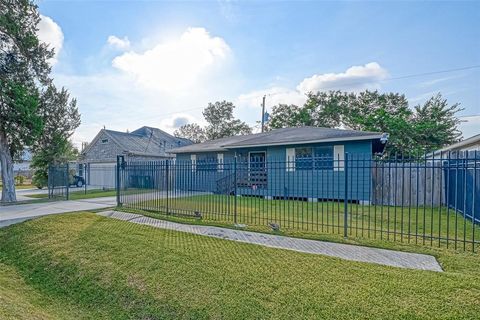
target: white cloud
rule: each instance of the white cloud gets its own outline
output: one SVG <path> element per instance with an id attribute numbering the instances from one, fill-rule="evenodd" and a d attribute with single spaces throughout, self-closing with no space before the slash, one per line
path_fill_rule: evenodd
<path id="1" fill-rule="evenodd" d="M 385 79 L 388 75 L 387 71 L 376 62 L 372 62 L 361 66 L 352 66 L 342 73 L 334 73 L 316 74 L 303 80 L 297 87 L 298 91 L 306 93 L 312 91 L 334 90 L 351 91 L 359 91 L 367 89 L 374 89 L 379 87 L 379 82 Z"/>
<path id="2" fill-rule="evenodd" d="M 272 106 L 280 104 L 294 104 L 298 106 L 303 105 L 306 100 L 306 94 L 311 91 L 315 92 L 318 91 L 338 89 L 344 91 L 359 91 L 367 89 L 379 88 L 380 84 L 380 80 L 385 79 L 388 75 L 387 71 L 376 62 L 372 62 L 362 66 L 353 66 L 341 73 L 328 73 L 315 75 L 305 78 L 293 89 L 277 86 L 273 86 L 267 89 L 259 90 L 240 95 L 236 102 L 239 107 L 238 115 L 250 122 L 253 123 L 260 118 L 260 106 L 263 96 L 266 95 L 266 105 L 268 111 Z M 254 110 L 259 112 L 251 112 Z"/>
<path id="3" fill-rule="evenodd" d="M 131 51 L 123 54 L 115 58 L 112 63 L 114 67 L 126 73 L 134 76 L 138 82 L 144 86 L 157 89 L 163 92 L 177 92 L 183 90 L 188 90 L 200 81 L 201 77 L 206 75 L 206 72 L 217 64 L 226 60 L 230 52 L 230 48 L 222 38 L 217 37 L 213 37 L 203 28 L 190 28 L 177 39 L 157 44 L 154 48 L 140 53 Z"/>
<path id="4" fill-rule="evenodd" d="M 112 35 L 110 35 L 107 40 L 107 43 L 112 47 L 116 49 L 123 50 L 128 50 L 130 47 L 130 42 L 128 38 L 128 37 L 119 38 L 119 37 Z"/>
<path id="5" fill-rule="evenodd" d="M 82 123 L 73 136 L 74 143 L 91 140 L 104 125 L 109 129 L 122 131 L 131 130 L 146 125 L 160 128 L 171 133 L 183 122 L 204 124 L 201 111 L 211 102 L 225 99 L 232 100 L 238 80 L 235 69 L 228 62 L 232 51 L 223 39 L 211 36 L 204 28 L 190 28 L 173 40 L 156 42 L 150 45 L 151 49 L 144 52 L 131 51 L 120 54 L 112 61 L 113 69 L 80 76 L 58 72 L 55 76 L 55 82 L 60 86 L 65 86 L 78 101 L 79 110 L 82 115 Z"/>
<path id="6" fill-rule="evenodd" d="M 54 64 L 57 62 L 58 56 L 63 46 L 64 36 L 62 30 L 58 24 L 49 17 L 47 16 L 40 15 L 41 19 L 37 27 L 38 27 L 37 35 L 40 41 L 45 43 L 49 45 L 50 47 L 55 49 L 55 55 L 53 59 L 52 57 L 51 63 Z"/>

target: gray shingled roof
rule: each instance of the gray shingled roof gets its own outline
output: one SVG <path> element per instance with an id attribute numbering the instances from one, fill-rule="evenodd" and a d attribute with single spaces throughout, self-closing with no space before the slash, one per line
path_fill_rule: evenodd
<path id="1" fill-rule="evenodd" d="M 223 146 L 233 143 L 241 141 L 254 136 L 253 134 L 251 135 L 235 136 L 222 138 L 214 140 L 207 141 L 202 143 L 189 145 L 184 147 L 176 148 L 169 151 L 171 153 L 180 153 L 201 152 L 213 152 L 224 151 L 228 149 Z"/>
<path id="2" fill-rule="evenodd" d="M 168 156 L 167 151 L 168 153 L 170 149 L 191 144 L 193 143 L 190 140 L 181 138 L 177 138 L 159 129 L 150 127 L 142 127 L 130 133 L 108 130 L 104 130 L 108 135 L 128 153 L 143 155 Z"/>
<path id="3" fill-rule="evenodd" d="M 329 142 L 355 140 L 361 140 L 380 139 L 383 133 L 328 128 L 316 127 L 296 127 L 294 128 L 288 128 L 278 129 L 262 133 L 242 136 L 237 136 L 208 141 L 203 143 L 191 145 L 170 150 L 171 153 L 185 153 L 198 152 L 221 151 L 238 148 L 261 146 L 284 145 L 305 143 L 306 144 L 310 143 Z"/>

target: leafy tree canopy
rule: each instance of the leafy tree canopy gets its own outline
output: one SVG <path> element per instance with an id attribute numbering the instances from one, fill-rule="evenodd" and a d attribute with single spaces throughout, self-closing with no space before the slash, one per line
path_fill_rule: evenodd
<path id="1" fill-rule="evenodd" d="M 458 104 L 449 105 L 447 101 L 439 94 L 433 97 L 423 104 L 411 108 L 405 96 L 397 93 L 381 93 L 369 90 L 358 93 L 351 93 L 336 91 L 309 93 L 305 104 L 301 107 L 293 105 L 280 105 L 273 107 L 271 118 L 269 125 L 269 129 L 297 126 L 342 127 L 358 130 L 390 133 L 390 137 L 387 147 L 388 153 L 417 154 L 434 150 L 458 141 L 462 136 L 457 127 L 460 122 L 456 115 L 461 109 Z"/>
<path id="2" fill-rule="evenodd" d="M 191 123 L 193 124 L 186 124 L 182 126 L 174 132 L 174 136 L 189 139 L 195 143 L 200 143 L 206 141 L 206 139 L 205 130 L 197 124 L 195 123 Z"/>
<path id="3" fill-rule="evenodd" d="M 202 128 L 197 124 L 188 124 L 181 127 L 173 134 L 178 137 L 188 138 L 195 142 L 202 142 L 206 140 L 212 140 L 230 136 L 250 134 L 252 130 L 246 123 L 234 118 L 233 111 L 235 107 L 232 102 L 222 101 L 218 101 L 214 103 L 209 103 L 207 107 L 203 110 L 203 115 L 207 123 L 206 127 Z"/>
<path id="4" fill-rule="evenodd" d="M 16 200 L 13 175 L 13 160 L 27 147 L 36 152 L 58 142 L 59 137 L 67 140 L 79 124 L 79 117 L 75 100 L 69 101 L 68 92 L 64 89 L 57 91 L 50 77 L 51 68 L 48 61 L 54 56 L 54 50 L 49 48 L 47 44 L 40 42 L 37 36 L 37 28 L 40 18 L 37 7 L 33 2 L 26 0 L 0 0 L 0 154 L 1 174 L 3 183 L 2 190 L 2 201 L 10 202 Z M 54 132 L 57 138 L 51 138 Z"/>

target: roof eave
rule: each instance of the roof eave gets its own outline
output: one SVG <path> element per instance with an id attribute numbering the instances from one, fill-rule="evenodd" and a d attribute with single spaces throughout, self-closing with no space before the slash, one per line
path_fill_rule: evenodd
<path id="1" fill-rule="evenodd" d="M 189 150 L 176 150 L 172 149 L 167 152 L 169 153 L 176 154 L 195 153 L 215 152 L 225 152 L 229 150 L 226 148 L 213 148 L 211 149 L 207 149 Z"/>
<path id="2" fill-rule="evenodd" d="M 157 157 L 162 157 L 167 158 L 171 157 L 171 156 L 165 153 L 166 154 L 161 154 L 147 153 L 132 151 L 124 151 L 125 154 L 132 155 L 140 156 Z"/>
<path id="3" fill-rule="evenodd" d="M 333 138 L 326 139 L 308 140 L 303 141 L 283 142 L 268 143 L 260 144 L 255 144 L 233 145 L 225 145 L 225 149 L 231 149 L 248 148 L 252 147 L 271 146 L 293 145 L 304 144 L 322 143 L 329 142 L 357 141 L 366 140 L 371 140 L 378 139 L 382 138 L 382 134 L 375 135 L 361 136 L 355 137 Z"/>

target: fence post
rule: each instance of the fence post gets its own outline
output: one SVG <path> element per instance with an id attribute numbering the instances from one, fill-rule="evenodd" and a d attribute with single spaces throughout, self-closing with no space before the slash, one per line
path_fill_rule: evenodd
<path id="1" fill-rule="evenodd" d="M 87 182 L 88 184 L 87 175 L 87 163 L 83 164 L 83 172 L 84 182 L 85 180 L 84 185 L 84 193 L 87 194 Z"/>
<path id="2" fill-rule="evenodd" d="M 69 200 L 69 195 L 70 179 L 69 164 L 67 161 L 66 168 L 66 200 Z"/>
<path id="3" fill-rule="evenodd" d="M 347 238 L 348 234 L 348 169 L 349 171 L 348 162 L 348 153 L 345 153 L 344 162 L 344 175 L 345 179 L 344 184 L 344 237 Z"/>
<path id="4" fill-rule="evenodd" d="M 235 154 L 234 161 L 234 224 L 237 224 L 237 157 Z"/>
<path id="5" fill-rule="evenodd" d="M 52 166 L 50 163 L 48 166 L 47 183 L 48 198 L 51 199 L 53 198 L 53 192 L 51 191 L 52 189 L 53 179 Z"/>
<path id="6" fill-rule="evenodd" d="M 170 176 L 169 167 L 169 161 L 167 158 L 166 163 L 165 169 L 166 175 L 166 212 L 168 216 L 169 214 L 169 193 L 170 183 L 169 174 Z"/>
<path id="7" fill-rule="evenodd" d="M 122 205 L 120 197 L 120 191 L 121 185 L 120 180 L 121 166 L 123 166 L 124 158 L 124 156 L 118 155 L 117 155 L 116 174 L 116 194 L 117 206 L 119 207 L 123 206 Z"/>

